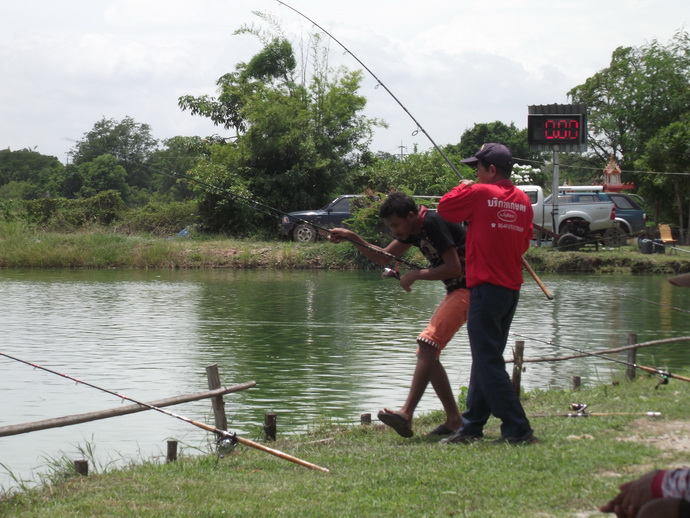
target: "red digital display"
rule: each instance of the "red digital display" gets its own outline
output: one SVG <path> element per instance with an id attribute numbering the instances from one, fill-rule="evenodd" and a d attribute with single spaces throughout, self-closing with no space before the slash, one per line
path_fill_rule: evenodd
<path id="1" fill-rule="evenodd" d="M 580 144 L 585 142 L 583 127 L 583 116 L 580 114 L 556 115 L 548 114 L 530 114 L 528 117 L 528 144 Z"/>
<path id="2" fill-rule="evenodd" d="M 544 138 L 548 140 L 575 140 L 579 139 L 579 125 L 580 127 L 579 119 L 546 119 L 543 124 L 543 130 Z"/>

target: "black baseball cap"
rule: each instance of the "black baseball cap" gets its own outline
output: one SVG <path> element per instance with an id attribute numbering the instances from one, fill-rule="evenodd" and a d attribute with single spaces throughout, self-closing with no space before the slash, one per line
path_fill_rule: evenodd
<path id="1" fill-rule="evenodd" d="M 501 169 L 511 170 L 513 163 L 512 154 L 510 150 L 504 145 L 496 143 L 485 143 L 477 153 L 472 157 L 461 161 L 463 163 L 474 167 L 480 159 L 485 162 L 492 164 Z"/>

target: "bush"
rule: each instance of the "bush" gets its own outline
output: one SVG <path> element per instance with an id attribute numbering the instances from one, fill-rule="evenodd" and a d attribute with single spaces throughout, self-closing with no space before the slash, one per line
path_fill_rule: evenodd
<path id="1" fill-rule="evenodd" d="M 42 226 L 49 230 L 68 231 L 93 224 L 107 226 L 120 217 L 124 209 L 125 205 L 117 191 L 104 191 L 92 197 L 84 199 L 47 198 L 24 201 L 25 213 L 24 217 L 28 223 Z"/>
<path id="2" fill-rule="evenodd" d="M 193 201 L 161 203 L 153 202 L 139 209 L 132 209 L 123 214 L 121 221 L 114 225 L 113 230 L 118 233 L 133 234 L 144 232 L 159 236 L 175 235 L 183 229 L 197 226 L 200 221 L 197 202 Z"/>

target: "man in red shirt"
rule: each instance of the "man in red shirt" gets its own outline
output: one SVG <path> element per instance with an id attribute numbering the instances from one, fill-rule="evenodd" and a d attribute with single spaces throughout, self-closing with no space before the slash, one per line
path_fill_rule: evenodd
<path id="1" fill-rule="evenodd" d="M 466 250 L 466 282 L 471 291 L 467 327 L 473 361 L 467 398 L 467 410 L 462 414 L 463 425 L 442 443 L 470 443 L 483 437 L 483 428 L 491 414 L 501 419 L 502 440 L 511 444 L 532 443 L 537 441 L 523 408 L 506 371 L 503 356 L 522 284 L 522 256 L 529 246 L 533 233 L 532 226 L 533 212 L 529 198 L 509 180 L 513 163 L 511 151 L 502 144 L 487 143 L 472 157 L 462 162 L 476 167 L 478 182 L 464 179 L 441 199 L 438 206 L 438 213 L 449 222 L 468 222 Z"/>

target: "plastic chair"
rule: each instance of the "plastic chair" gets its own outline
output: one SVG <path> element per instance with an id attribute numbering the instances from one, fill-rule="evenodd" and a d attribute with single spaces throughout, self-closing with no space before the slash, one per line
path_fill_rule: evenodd
<path id="1" fill-rule="evenodd" d="M 660 239 L 665 247 L 668 246 L 671 254 L 676 251 L 672 248 L 677 244 L 677 240 L 674 240 L 672 234 L 670 226 L 667 224 L 659 224 Z"/>

